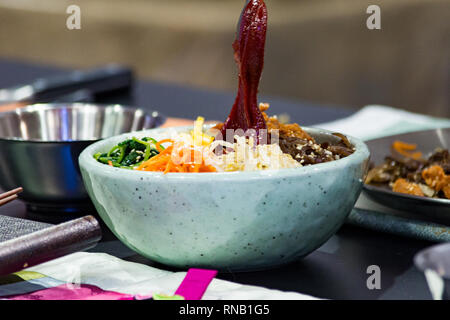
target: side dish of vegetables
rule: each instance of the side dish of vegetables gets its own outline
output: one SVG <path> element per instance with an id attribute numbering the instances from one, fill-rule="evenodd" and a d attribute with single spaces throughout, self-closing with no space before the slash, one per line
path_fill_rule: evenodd
<path id="1" fill-rule="evenodd" d="M 365 183 L 377 186 L 388 186 L 392 191 L 417 196 L 433 198 L 450 199 L 450 155 L 449 150 L 438 148 L 428 156 L 424 156 L 420 151 L 416 150 L 417 145 L 399 141 L 395 141 L 392 145 L 391 155 L 386 156 L 383 163 L 372 167 L 366 178 Z"/>

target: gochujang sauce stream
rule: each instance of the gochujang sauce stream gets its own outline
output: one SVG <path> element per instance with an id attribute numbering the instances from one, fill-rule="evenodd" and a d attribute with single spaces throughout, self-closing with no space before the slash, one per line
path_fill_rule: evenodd
<path id="1" fill-rule="evenodd" d="M 266 129 L 266 124 L 263 116 L 258 107 L 257 98 L 258 88 L 264 63 L 264 57 L 267 23 L 267 9 L 264 1 L 258 0 L 250 0 L 248 4 L 244 7 L 238 27 L 237 36 L 233 44 L 234 55 L 239 71 L 239 77 L 238 92 L 233 106 L 229 115 L 221 129 L 221 133 L 224 140 L 228 140 L 226 133 L 226 129 L 241 129 L 245 132 L 253 129 L 256 135 L 255 140 L 256 143 L 267 143 L 267 135 L 265 140 L 260 129 Z"/>

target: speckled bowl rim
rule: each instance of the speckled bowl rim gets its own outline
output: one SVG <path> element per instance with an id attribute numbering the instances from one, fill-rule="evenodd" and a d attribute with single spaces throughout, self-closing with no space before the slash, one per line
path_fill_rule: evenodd
<path id="1" fill-rule="evenodd" d="M 153 179 L 162 179 L 178 180 L 179 182 L 196 180 L 195 181 L 216 179 L 225 180 L 232 180 L 267 179 L 309 174 L 321 171 L 334 170 L 339 170 L 357 164 L 361 164 L 370 157 L 370 153 L 366 144 L 361 139 L 345 135 L 355 148 L 355 152 L 349 156 L 338 160 L 296 168 L 288 168 L 269 170 L 247 171 L 220 172 L 204 173 L 168 173 L 131 170 L 113 167 L 100 163 L 93 158 L 94 154 L 103 150 L 110 148 L 118 142 L 132 137 L 151 136 L 155 134 L 161 135 L 164 131 L 187 132 L 193 129 L 193 125 L 180 127 L 158 128 L 127 133 L 107 138 L 94 143 L 83 150 L 79 157 L 79 162 L 81 167 L 89 167 L 89 170 L 98 170 L 97 173 L 114 174 L 128 180 L 143 177 L 150 177 Z M 328 135 L 333 138 L 332 131 L 318 128 L 308 127 L 301 127 L 313 137 L 319 135 Z M 208 129 L 214 125 L 204 126 Z"/>

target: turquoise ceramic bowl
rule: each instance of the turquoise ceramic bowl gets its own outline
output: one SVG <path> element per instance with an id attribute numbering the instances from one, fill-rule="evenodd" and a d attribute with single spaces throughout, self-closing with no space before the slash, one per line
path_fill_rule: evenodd
<path id="1" fill-rule="evenodd" d="M 178 173 L 142 172 L 110 167 L 94 160 L 93 155 L 98 152 L 105 152 L 125 138 L 150 136 L 158 140 L 168 137 L 168 130 L 187 131 L 192 128 L 185 127 L 174 129 L 155 129 L 113 137 L 93 144 L 83 151 L 79 159 L 80 167 L 86 188 L 100 216 L 115 235 L 129 247 L 145 257 L 164 264 L 181 268 L 201 267 L 235 271 L 267 268 L 288 263 L 310 253 L 329 239 L 341 226 L 354 205 L 362 189 L 363 180 L 368 166 L 369 150 L 363 142 L 354 138 L 348 138 L 357 150 L 352 155 L 336 161 L 300 168 L 250 172 L 204 173 Z M 305 128 L 318 142 L 336 140 L 330 132 L 318 129 Z"/>

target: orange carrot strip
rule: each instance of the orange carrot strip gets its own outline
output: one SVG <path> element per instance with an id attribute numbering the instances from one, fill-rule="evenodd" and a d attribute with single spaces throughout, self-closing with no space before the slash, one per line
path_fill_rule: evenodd
<path id="1" fill-rule="evenodd" d="M 414 152 L 412 151 L 416 150 L 417 146 L 416 144 L 410 144 L 400 141 L 396 140 L 392 145 L 392 148 L 397 152 L 402 155 L 406 157 L 418 160 L 422 157 L 422 153 L 420 152 Z"/>
<path id="2" fill-rule="evenodd" d="M 164 143 L 169 142 L 173 143 L 174 141 L 171 139 L 165 139 L 161 140 L 156 143 L 156 147 L 158 151 L 162 152 L 165 151 L 161 148 L 161 144 Z"/>
<path id="3" fill-rule="evenodd" d="M 180 163 L 175 163 L 173 156 L 173 145 L 174 141 L 170 139 L 165 139 L 160 141 L 156 144 L 156 148 L 161 151 L 159 154 L 144 162 L 136 170 L 147 171 L 161 171 L 165 174 L 171 172 L 214 172 L 217 170 L 213 167 L 205 164 L 203 160 L 199 163 L 195 163 L 195 156 L 202 156 L 202 154 L 193 149 L 184 149 L 180 150 L 178 156 L 181 160 Z M 163 150 L 160 145 L 167 142 L 171 142 L 172 145 Z"/>

